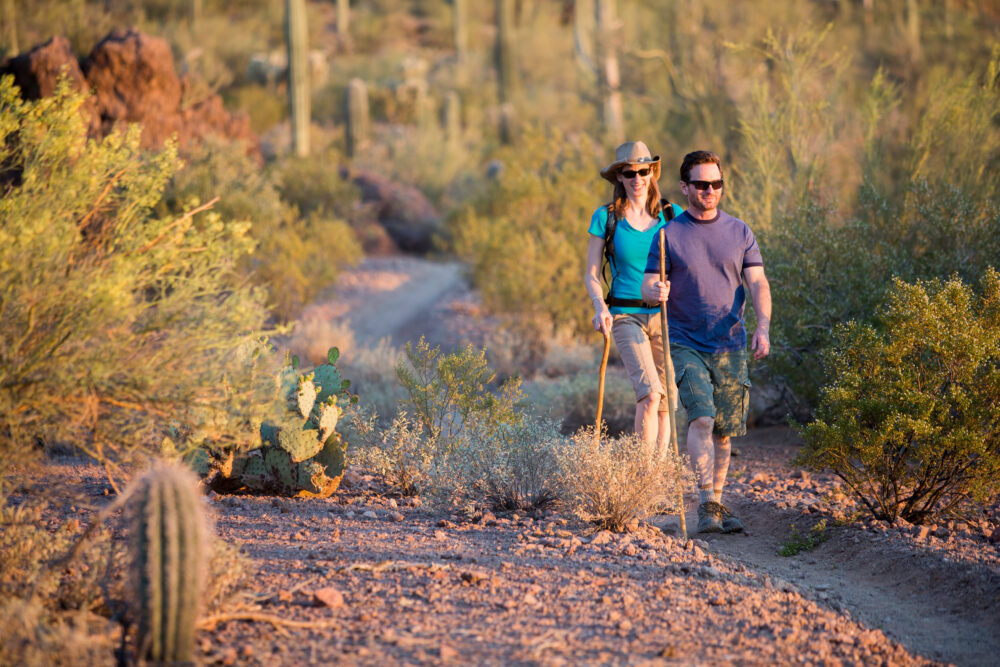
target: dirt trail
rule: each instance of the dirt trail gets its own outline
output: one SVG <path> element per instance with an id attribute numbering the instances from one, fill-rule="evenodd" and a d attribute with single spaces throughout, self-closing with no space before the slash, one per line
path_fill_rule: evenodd
<path id="1" fill-rule="evenodd" d="M 698 536 L 694 545 L 712 556 L 703 566 L 721 569 L 731 584 L 726 602 L 714 597 L 708 608 L 736 604 L 758 585 L 790 596 L 784 604 L 787 629 L 763 616 L 758 627 L 740 619 L 736 627 L 714 613 L 700 620 L 721 625 L 720 641 L 700 644 L 701 660 L 788 660 L 809 641 L 833 642 L 807 661 L 869 661 L 877 655 L 897 663 L 900 653 L 888 658 L 863 628 L 885 633 L 916 656 L 963 665 L 995 664 L 1000 647 L 1000 546 L 985 539 L 994 525 L 941 528 L 927 536 L 917 527 L 888 527 L 857 522 L 834 527 L 832 511 L 848 512 L 851 504 L 831 476 L 811 476 L 790 465 L 799 443 L 788 428 L 754 430 L 737 444 L 726 501 L 746 520 L 747 533 L 733 536 Z M 628 563 L 637 550 L 615 540 L 566 569 L 561 558 L 520 558 L 495 553 L 540 542 L 539 551 L 573 554 L 568 538 L 549 539 L 528 520 L 504 520 L 493 530 L 463 528 L 445 521 L 445 530 L 434 530 L 432 517 L 425 516 L 407 531 L 405 525 L 358 527 L 350 510 L 335 523 L 376 541 L 367 546 L 371 558 L 383 557 L 387 546 L 400 558 L 439 558 L 463 558 L 481 568 L 469 576 L 499 595 L 505 584 L 514 584 L 514 601 L 497 602 L 500 618 L 517 608 L 543 622 L 533 637 L 531 623 L 521 628 L 522 637 L 500 639 L 487 627 L 496 620 L 470 599 L 464 607 L 485 614 L 478 624 L 459 609 L 457 618 L 470 625 L 469 636 L 494 641 L 492 652 L 425 622 L 427 641 L 368 636 L 360 650 L 349 641 L 343 648 L 364 664 L 386 656 L 401 657 L 400 646 L 424 646 L 424 653 L 404 653 L 418 662 L 435 652 L 494 662 L 500 654 L 519 662 L 548 662 L 557 657 L 603 662 L 615 644 L 599 642 L 586 651 L 570 640 L 584 630 L 541 632 L 568 620 L 555 603 L 568 595 L 594 614 L 594 622 L 573 621 L 593 630 L 604 618 L 612 635 L 634 639 L 644 622 L 604 610 L 599 601 L 629 606 L 629 591 L 650 608 L 658 606 L 641 584 L 658 578 L 641 568 L 658 564 L 683 594 L 676 607 L 685 623 L 707 612 L 690 597 L 699 595 L 677 583 L 700 567 L 669 541 L 677 520 L 661 516 L 652 522 L 669 535 L 665 544 L 650 536 L 637 552 L 653 560 L 641 566 Z M 397 345 L 425 334 L 434 342 L 461 344 L 481 322 L 475 300 L 454 264 L 435 264 L 412 258 L 372 258 L 342 280 L 337 297 L 308 309 L 301 332 L 314 336 L 318 325 L 349 317 L 356 343 L 372 344 L 387 335 Z M 396 576 L 389 588 L 405 608 L 434 610 L 441 594 L 427 593 L 426 578 L 415 581 Z M 830 522 L 825 543 L 787 559 L 777 554 L 795 526 L 803 534 L 824 517 Z M 358 589 L 367 602 L 359 619 L 378 618 L 378 585 Z M 625 592 L 609 597 L 587 581 L 595 576 L 598 582 L 618 580 Z M 699 645 L 698 631 L 678 633 L 677 649 Z M 793 651 L 768 654 L 756 640 L 763 636 Z M 575 576 L 583 592 L 576 596 L 560 591 Z M 633 641 L 634 648 L 652 658 L 651 645 Z M 689 502 L 688 527 L 697 524 L 693 498 Z M 575 618 L 585 610 L 572 604 L 566 610 Z M 767 594 L 753 603 L 770 610 Z M 657 657 L 674 657 L 669 644 Z M 406 593 L 411 584 L 424 592 Z M 421 635 L 419 624 L 409 636 Z M 255 541 L 245 531 L 238 537 Z"/>
<path id="2" fill-rule="evenodd" d="M 701 535 L 713 552 L 777 580 L 779 585 L 848 615 L 867 627 L 880 629 L 914 653 L 932 659 L 963 665 L 994 664 L 1000 648 L 1000 549 L 979 533 L 951 534 L 946 540 L 929 535 L 920 538 L 920 527 L 898 528 L 860 522 L 836 527 L 828 509 L 830 498 L 839 497 L 833 477 L 808 475 L 790 464 L 799 444 L 794 432 L 786 428 L 759 429 L 735 442 L 741 455 L 733 459 L 729 497 L 724 499 L 748 524 L 743 535 Z M 793 523 L 800 535 L 825 518 L 830 526 L 825 533 L 829 538 L 814 549 L 786 558 L 777 552 L 791 536 Z M 687 519 L 689 527 L 697 522 L 693 497 Z M 676 519 L 661 522 L 666 531 L 676 531 Z"/>

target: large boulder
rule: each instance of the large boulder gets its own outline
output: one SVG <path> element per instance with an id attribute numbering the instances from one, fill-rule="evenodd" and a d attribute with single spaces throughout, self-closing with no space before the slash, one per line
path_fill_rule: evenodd
<path id="1" fill-rule="evenodd" d="M 341 171 L 342 178 L 349 179 L 359 187 L 364 202 L 372 207 L 376 218 L 399 249 L 410 252 L 425 253 L 433 249 L 435 237 L 443 231 L 443 218 L 424 195 L 416 188 L 390 180 L 376 173 L 364 170 L 349 170 L 345 168 Z"/>
<path id="2" fill-rule="evenodd" d="M 225 110 L 219 97 L 213 93 L 195 101 L 186 99 L 190 86 L 187 79 L 177 75 L 170 47 L 165 40 L 131 29 L 114 31 L 98 43 L 82 63 L 78 62 L 65 38 L 58 36 L 26 53 L 5 60 L 0 66 L 0 74 L 13 74 L 24 98 L 31 100 L 52 95 L 60 75 L 64 73 L 76 89 L 94 91 L 83 110 L 89 119 L 89 128 L 93 136 L 104 136 L 123 123 L 140 123 L 142 127 L 142 144 L 148 147 L 159 147 L 175 134 L 182 148 L 210 134 L 245 141 L 251 150 L 256 150 L 258 141 L 250 130 L 248 117 L 244 114 L 232 114 Z"/>
<path id="3" fill-rule="evenodd" d="M 88 90 L 88 85 L 67 38 L 60 36 L 55 36 L 46 42 L 37 46 L 26 52 L 7 59 L 0 66 L 0 75 L 12 75 L 24 99 L 35 100 L 54 94 L 60 77 L 65 75 L 73 89 L 82 92 Z M 93 133 L 99 130 L 95 102 L 90 98 L 85 104 L 83 111 L 89 122 L 89 130 Z"/>

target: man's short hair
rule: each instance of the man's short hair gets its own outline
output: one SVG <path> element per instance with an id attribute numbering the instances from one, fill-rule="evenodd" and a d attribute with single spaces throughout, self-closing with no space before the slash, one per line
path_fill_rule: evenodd
<path id="1" fill-rule="evenodd" d="M 688 182 L 692 168 L 700 164 L 704 164 L 715 163 L 719 168 L 721 176 L 722 173 L 721 160 L 717 154 L 711 151 L 700 150 L 691 152 L 684 156 L 680 169 L 680 178 L 684 183 Z"/>

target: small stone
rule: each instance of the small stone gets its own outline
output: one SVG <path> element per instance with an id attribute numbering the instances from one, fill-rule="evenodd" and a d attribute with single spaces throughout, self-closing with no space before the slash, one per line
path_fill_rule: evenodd
<path id="1" fill-rule="evenodd" d="M 334 609 L 343 607 L 345 602 L 343 595 L 339 590 L 333 587 L 327 587 L 313 591 L 313 596 L 315 601 L 329 608 Z"/>
<path id="2" fill-rule="evenodd" d="M 401 513 L 397 511 L 398 512 L 391 512 L 388 516 L 392 521 L 397 522 L 401 522 L 405 520 L 405 516 Z"/>
<path id="3" fill-rule="evenodd" d="M 377 519 L 378 517 L 377 513 L 375 511 L 370 510 L 366 511 L 361 515 L 365 518 L 372 519 Z"/>
<path id="4" fill-rule="evenodd" d="M 925 525 L 921 526 L 917 527 L 915 537 L 919 540 L 925 540 L 929 535 L 932 527 Z"/>
<path id="5" fill-rule="evenodd" d="M 391 498 L 390 498 L 388 502 L 388 506 L 391 508 L 397 508 L 398 504 L 396 500 Z"/>
<path id="6" fill-rule="evenodd" d="M 236 664 L 238 657 L 236 649 L 232 647 L 228 647 L 223 650 L 219 656 L 219 662 L 223 665 L 228 666 Z"/>
<path id="7" fill-rule="evenodd" d="M 442 661 L 448 661 L 453 660 L 458 658 L 458 652 L 453 648 L 445 644 L 442 644 L 439 649 L 439 656 Z"/>
<path id="8" fill-rule="evenodd" d="M 634 544 L 627 544 L 622 551 L 623 554 L 630 557 L 635 556 L 638 552 L 638 550 Z"/>
<path id="9" fill-rule="evenodd" d="M 460 576 L 463 582 L 473 585 L 476 585 L 485 580 L 488 579 L 488 575 L 481 571 L 471 570 L 462 572 Z"/>
<path id="10" fill-rule="evenodd" d="M 437 522 L 437 527 L 441 528 L 445 528 L 452 529 L 458 527 L 455 523 L 446 519 L 442 519 Z"/>
<path id="11" fill-rule="evenodd" d="M 633 628 L 632 622 L 627 619 L 624 619 L 619 622 L 617 627 L 619 631 L 627 632 Z"/>
<path id="12" fill-rule="evenodd" d="M 535 606 L 539 604 L 539 601 L 535 595 L 529 592 L 523 597 L 522 602 L 526 605 L 531 606 Z"/>
<path id="13" fill-rule="evenodd" d="M 614 539 L 613 534 L 606 530 L 603 530 L 599 532 L 592 538 L 590 544 L 599 546 L 610 543 Z"/>
<path id="14" fill-rule="evenodd" d="M 722 579 L 722 573 L 716 568 L 712 566 L 706 566 L 702 571 L 706 578 L 715 579 Z"/>

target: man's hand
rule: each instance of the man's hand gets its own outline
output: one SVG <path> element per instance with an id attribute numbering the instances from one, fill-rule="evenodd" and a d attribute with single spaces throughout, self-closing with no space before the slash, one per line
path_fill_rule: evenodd
<path id="1" fill-rule="evenodd" d="M 752 339 L 751 348 L 753 352 L 753 359 L 759 360 L 769 355 L 770 349 L 770 344 L 768 331 L 758 327 L 754 333 Z"/>
<path id="2" fill-rule="evenodd" d="M 647 303 L 657 303 L 666 302 L 668 298 L 670 290 L 670 281 L 663 282 L 656 279 L 656 281 L 647 281 L 643 283 L 641 290 L 643 300 Z"/>

